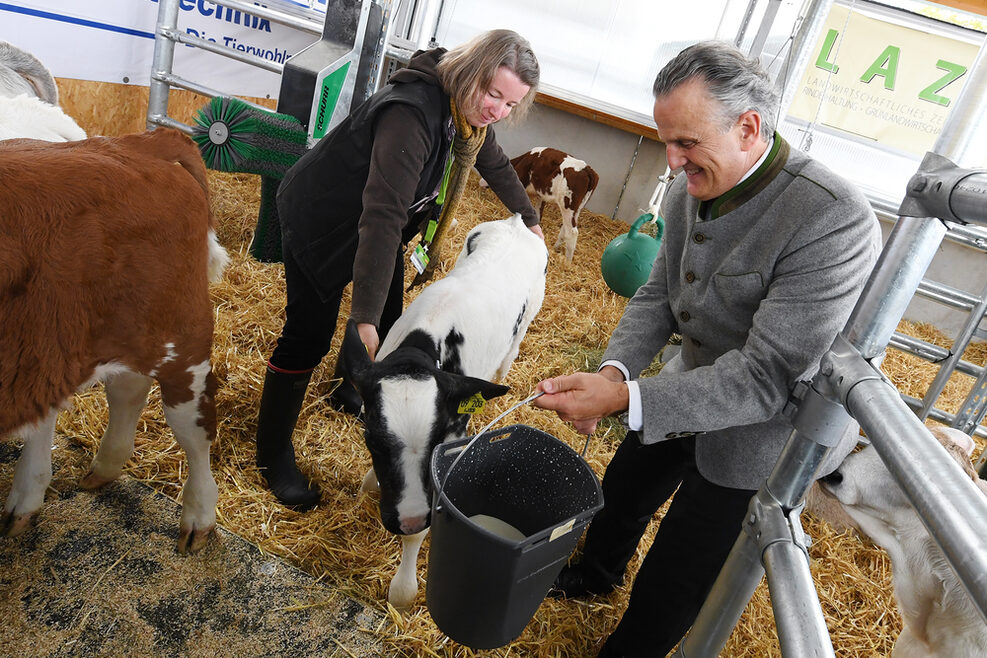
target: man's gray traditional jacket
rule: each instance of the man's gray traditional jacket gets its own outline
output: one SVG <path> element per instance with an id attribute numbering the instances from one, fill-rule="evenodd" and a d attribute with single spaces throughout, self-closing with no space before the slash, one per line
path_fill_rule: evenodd
<path id="1" fill-rule="evenodd" d="M 860 190 L 776 136 L 769 158 L 746 180 L 710 204 L 708 219 L 700 219 L 700 202 L 687 194 L 685 174 L 672 181 L 661 206 L 666 231 L 649 279 L 631 299 L 602 359 L 622 362 L 634 378 L 649 365 L 674 332 L 682 335 L 681 354 L 656 376 L 638 380 L 643 410 L 642 442 L 649 443 L 696 434 L 696 460 L 700 473 L 714 484 L 755 490 L 763 484 L 793 427 L 782 412 L 796 382 L 813 376 L 820 360 L 846 322 L 882 248 L 878 221 Z M 819 474 L 830 472 L 854 446 L 858 430 L 853 422 Z"/>

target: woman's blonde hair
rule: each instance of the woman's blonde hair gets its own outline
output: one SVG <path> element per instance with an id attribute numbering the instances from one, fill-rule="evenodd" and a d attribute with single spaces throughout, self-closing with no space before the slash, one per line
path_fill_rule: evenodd
<path id="1" fill-rule="evenodd" d="M 530 87 L 528 92 L 508 115 L 507 120 L 517 120 L 525 115 L 533 101 L 540 74 L 539 64 L 528 41 L 515 32 L 507 29 L 497 29 L 483 33 L 468 42 L 445 53 L 438 64 L 438 73 L 443 87 L 463 111 L 470 107 L 488 90 L 496 73 L 501 66 L 505 66 L 515 74 L 521 82 Z"/>

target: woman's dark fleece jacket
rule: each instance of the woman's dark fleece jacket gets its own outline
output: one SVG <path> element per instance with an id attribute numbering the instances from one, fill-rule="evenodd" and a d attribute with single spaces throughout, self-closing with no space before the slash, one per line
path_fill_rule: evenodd
<path id="1" fill-rule="evenodd" d="M 325 299 L 354 281 L 350 316 L 357 322 L 378 325 L 400 250 L 417 232 L 422 219 L 436 214 L 434 198 L 440 185 L 453 133 L 448 94 L 442 88 L 435 68 L 445 49 L 416 52 L 406 67 L 393 74 L 386 85 L 353 112 L 291 167 L 278 189 L 277 202 L 283 237 L 283 249 L 290 253 Z M 538 224 L 538 218 L 510 162 L 497 143 L 492 128 L 488 126 L 485 142 L 478 154 L 475 167 L 512 213 L 521 213 L 527 226 Z"/>

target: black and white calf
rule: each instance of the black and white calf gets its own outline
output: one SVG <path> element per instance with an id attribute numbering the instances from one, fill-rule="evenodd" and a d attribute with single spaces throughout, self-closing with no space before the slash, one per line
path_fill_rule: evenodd
<path id="1" fill-rule="evenodd" d="M 459 404 L 478 393 L 486 400 L 507 393 L 508 387 L 490 382 L 505 377 L 517 355 L 528 326 L 542 306 L 548 253 L 544 243 L 515 216 L 503 220 L 484 222 L 471 230 L 452 270 L 443 278 L 431 284 L 412 302 L 382 342 L 376 361 L 371 361 L 351 320 L 341 350 L 343 361 L 364 402 L 365 438 L 374 466 L 364 479 L 364 490 L 379 486 L 381 521 L 389 531 L 402 536 L 402 555 L 399 568 L 390 585 L 388 599 L 397 608 L 409 608 L 417 594 L 416 558 L 430 521 L 429 461 L 433 449 L 441 442 L 465 437 L 469 416 L 459 413 Z"/>

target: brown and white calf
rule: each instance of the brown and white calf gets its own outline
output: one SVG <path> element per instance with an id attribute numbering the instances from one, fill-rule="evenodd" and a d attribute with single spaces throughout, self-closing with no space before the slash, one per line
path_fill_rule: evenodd
<path id="1" fill-rule="evenodd" d="M 599 175 L 586 163 L 560 150 L 549 147 L 537 147 L 512 159 L 511 163 L 541 217 L 546 203 L 551 202 L 557 205 L 561 214 L 560 230 L 553 248 L 557 248 L 564 243 L 566 263 L 572 262 L 578 234 L 578 218 L 581 211 L 590 199 L 599 182 Z"/>
<path id="2" fill-rule="evenodd" d="M 403 313 L 382 342 L 375 361 L 370 360 L 352 320 L 348 324 L 340 354 L 364 404 L 365 439 L 374 467 L 365 477 L 361 491 L 379 489 L 381 521 L 387 530 L 402 537 L 402 554 L 399 567 L 389 586 L 388 599 L 397 609 L 410 607 L 418 592 L 416 558 L 430 522 L 431 487 L 428 472 L 432 452 L 439 443 L 465 437 L 469 416 L 459 406 L 478 393 L 486 400 L 505 394 L 509 388 L 492 382 L 505 377 L 519 353 L 520 343 L 543 302 L 548 254 L 544 242 L 524 225 L 519 214 L 507 219 L 482 222 L 470 231 L 453 269 L 444 277 L 427 286 Z"/>
<path id="3" fill-rule="evenodd" d="M 58 143 L 21 139 L 0 141 L 0 404 L 0 436 L 19 436 L 24 443 L 2 517 L 3 534 L 15 535 L 29 527 L 31 517 L 41 508 L 51 476 L 51 452 L 56 416 L 75 391 L 100 380 L 105 382 L 110 419 L 91 467 L 80 486 L 96 488 L 117 478 L 134 450 L 136 424 L 154 379 L 159 383 L 165 417 L 188 458 L 189 477 L 184 487 L 178 551 L 199 550 L 214 527 L 217 487 L 210 471 L 209 450 L 216 431 L 215 380 L 210 365 L 213 319 L 208 283 L 218 278 L 228 259 L 213 232 L 204 163 L 192 141 L 176 130 L 160 129 L 143 134 Z"/>
<path id="4" fill-rule="evenodd" d="M 835 499 L 852 520 L 852 525 L 888 552 L 891 560 L 894 592 L 904 625 L 891 653 L 895 658 L 930 657 L 987 656 L 987 624 L 909 500 L 893 478 L 872 445 L 848 456 L 839 468 L 819 481 L 820 492 Z M 936 427 L 930 430 L 987 498 L 987 482 L 979 478 L 969 459 L 975 446 L 971 437 L 956 429 Z"/>

